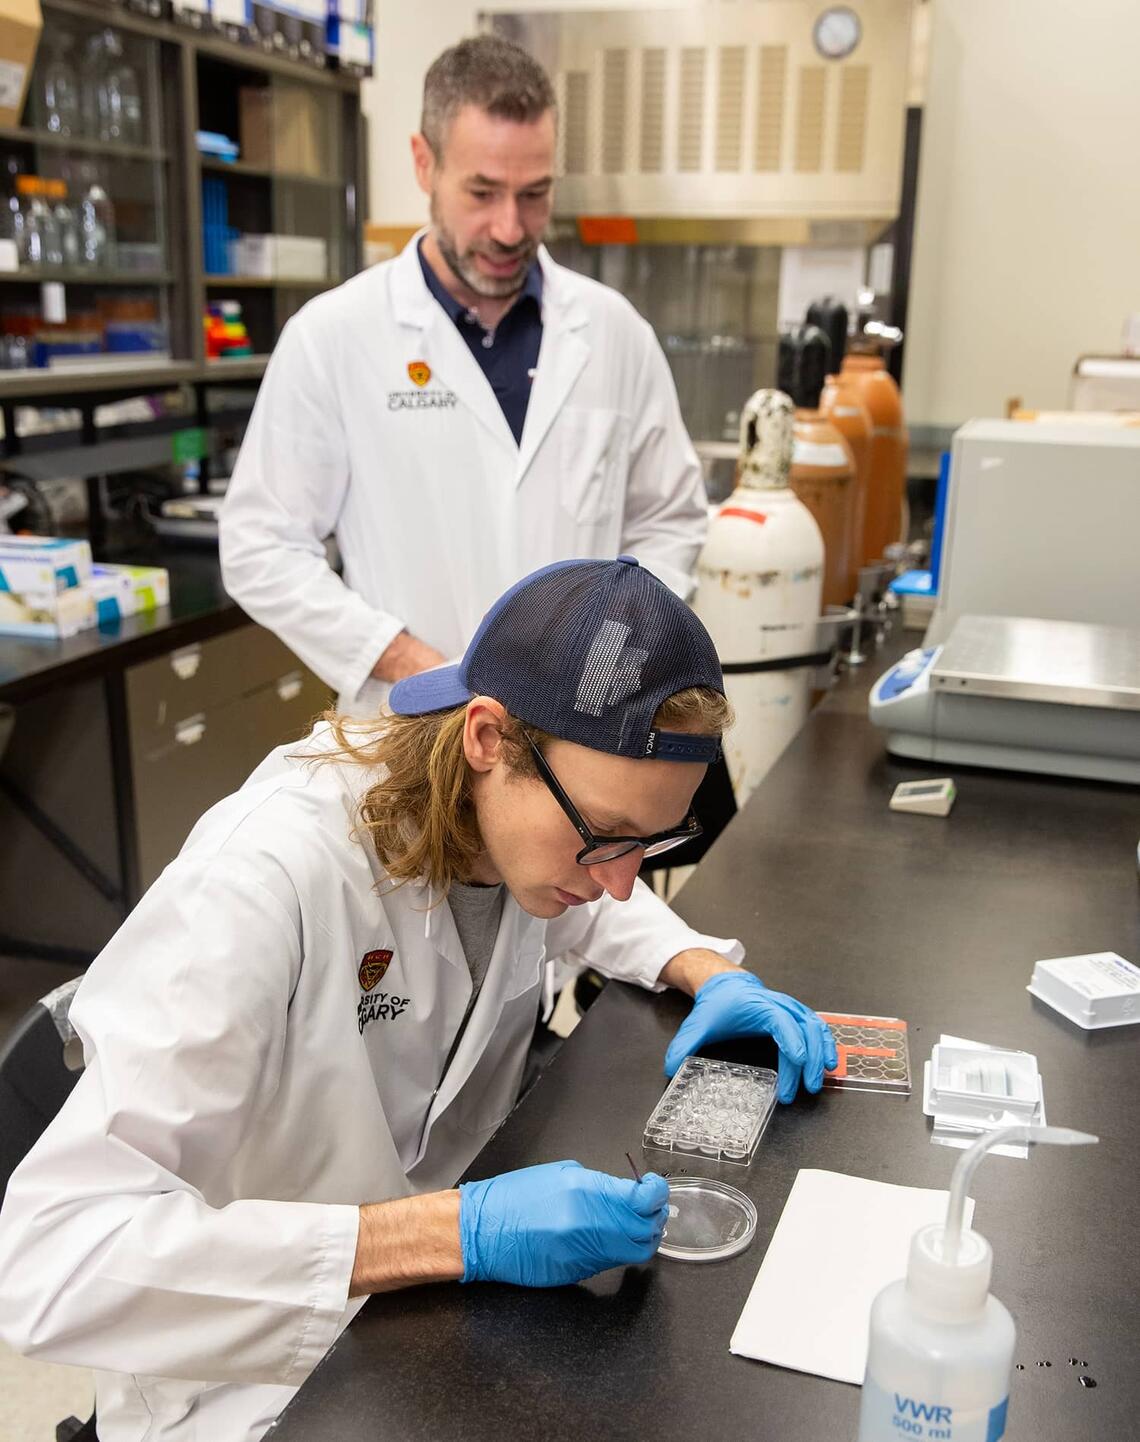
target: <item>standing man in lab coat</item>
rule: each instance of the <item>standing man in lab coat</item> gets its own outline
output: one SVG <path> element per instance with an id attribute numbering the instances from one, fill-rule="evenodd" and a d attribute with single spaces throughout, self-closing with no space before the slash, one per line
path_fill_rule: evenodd
<path id="1" fill-rule="evenodd" d="M 732 1036 L 773 1036 L 780 1050 L 780 1099 L 818 1088 L 837 1055 L 829 1030 L 811 1010 L 740 968 L 740 943 L 694 933 L 636 878 L 643 854 L 667 849 L 699 830 L 691 799 L 730 717 L 714 645 L 689 608 L 632 558 L 555 563 L 512 588 L 484 619 L 461 664 L 406 678 L 391 693 L 392 717 L 322 723 L 307 741 L 272 754 L 239 792 L 210 810 L 83 979 L 70 1014 L 83 1045 L 85 1070 L 60 1113 L 11 1178 L 0 1219 L 0 1337 L 32 1356 L 96 1368 L 100 1442 L 251 1442 L 263 1434 L 369 1293 L 440 1280 L 555 1286 L 653 1257 L 666 1222 L 667 1184 L 652 1172 L 635 1182 L 558 1160 L 454 1187 L 515 1103 L 548 960 L 565 953 L 653 991 L 678 986 L 695 1002 L 664 1057 L 667 1075 L 703 1045 Z"/>
<path id="2" fill-rule="evenodd" d="M 535 567 L 558 559 L 630 553 L 684 597 L 706 529 L 706 500 L 699 464 L 684 428 L 670 371 L 651 328 L 618 293 L 555 264 L 540 243 L 552 213 L 556 139 L 555 95 L 545 71 L 522 48 L 485 35 L 456 45 L 433 62 L 425 81 L 421 132 L 411 138 L 416 179 L 430 199 L 430 224 L 398 255 L 311 302 L 285 327 L 265 375 L 221 516 L 221 555 L 226 589 L 253 618 L 273 631 L 339 694 L 342 710 L 374 715 L 392 682 L 461 654 L 487 607 L 504 588 Z M 327 564 L 323 541 L 334 533 L 343 561 L 343 580 Z"/>

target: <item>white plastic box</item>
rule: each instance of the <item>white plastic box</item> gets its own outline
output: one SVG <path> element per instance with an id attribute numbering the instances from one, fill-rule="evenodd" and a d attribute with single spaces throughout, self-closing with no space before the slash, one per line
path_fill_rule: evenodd
<path id="1" fill-rule="evenodd" d="M 1036 963 L 1027 990 L 1081 1028 L 1089 1030 L 1140 1023 L 1140 969 L 1116 954 L 1107 952 L 1044 960 Z"/>
<path id="2" fill-rule="evenodd" d="M 1018 1121 L 1031 1124 L 1041 1102 L 1041 1083 L 1036 1060 L 1032 1054 L 995 1048 L 970 1047 L 938 1043 L 933 1048 L 929 1074 L 928 1102 L 934 1115 L 981 1127 Z"/>
<path id="3" fill-rule="evenodd" d="M 1 536 L 0 541 L 0 593 L 7 592 L 26 597 L 50 596 L 81 585 L 90 578 L 92 569 L 91 549 L 88 541 L 38 536 Z"/>

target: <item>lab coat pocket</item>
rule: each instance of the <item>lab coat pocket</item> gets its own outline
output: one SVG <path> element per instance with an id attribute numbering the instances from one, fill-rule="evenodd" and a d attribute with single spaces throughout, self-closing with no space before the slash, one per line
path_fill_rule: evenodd
<path id="1" fill-rule="evenodd" d="M 620 506 L 624 422 L 618 413 L 600 409 L 570 408 L 565 409 L 559 419 L 560 445 L 560 461 L 558 482 L 560 507 L 580 526 L 597 526 L 608 520 Z"/>

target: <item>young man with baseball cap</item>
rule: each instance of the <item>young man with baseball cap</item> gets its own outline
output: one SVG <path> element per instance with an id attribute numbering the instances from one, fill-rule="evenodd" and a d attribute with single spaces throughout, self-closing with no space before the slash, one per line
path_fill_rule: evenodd
<path id="1" fill-rule="evenodd" d="M 780 1049 L 781 1099 L 818 1086 L 836 1056 L 828 1028 L 810 1010 L 740 969 L 741 946 L 692 932 L 636 879 L 642 856 L 676 845 L 699 830 L 691 799 L 730 718 L 713 644 L 688 607 L 632 559 L 556 562 L 518 583 L 492 607 L 459 664 L 405 679 L 391 693 L 392 716 L 366 723 L 331 718 L 297 747 L 273 753 L 238 793 L 212 809 L 85 977 L 72 1010 L 87 1067 L 65 1107 L 12 1178 L 0 1223 L 0 1332 L 23 1352 L 98 1369 L 99 1436 L 106 1439 L 259 1438 L 368 1294 L 439 1279 L 558 1285 L 653 1256 L 665 1224 L 667 1187 L 659 1176 L 623 1180 L 562 1160 L 454 1187 L 514 1103 L 549 962 L 564 954 L 652 990 L 675 985 L 696 998 L 665 1059 L 668 1074 L 703 1043 L 735 1035 L 773 1035 Z"/>

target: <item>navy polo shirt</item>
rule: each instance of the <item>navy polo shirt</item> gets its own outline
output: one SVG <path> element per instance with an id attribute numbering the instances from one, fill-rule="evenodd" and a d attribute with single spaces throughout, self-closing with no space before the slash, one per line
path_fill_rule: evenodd
<path id="1" fill-rule="evenodd" d="M 542 337 L 542 272 L 537 260 L 530 265 L 521 293 L 493 331 L 485 330 L 474 311 L 470 311 L 446 290 L 422 254 L 422 241 L 417 250 L 425 281 L 430 291 L 457 327 L 490 384 L 516 441 L 520 444 Z"/>

